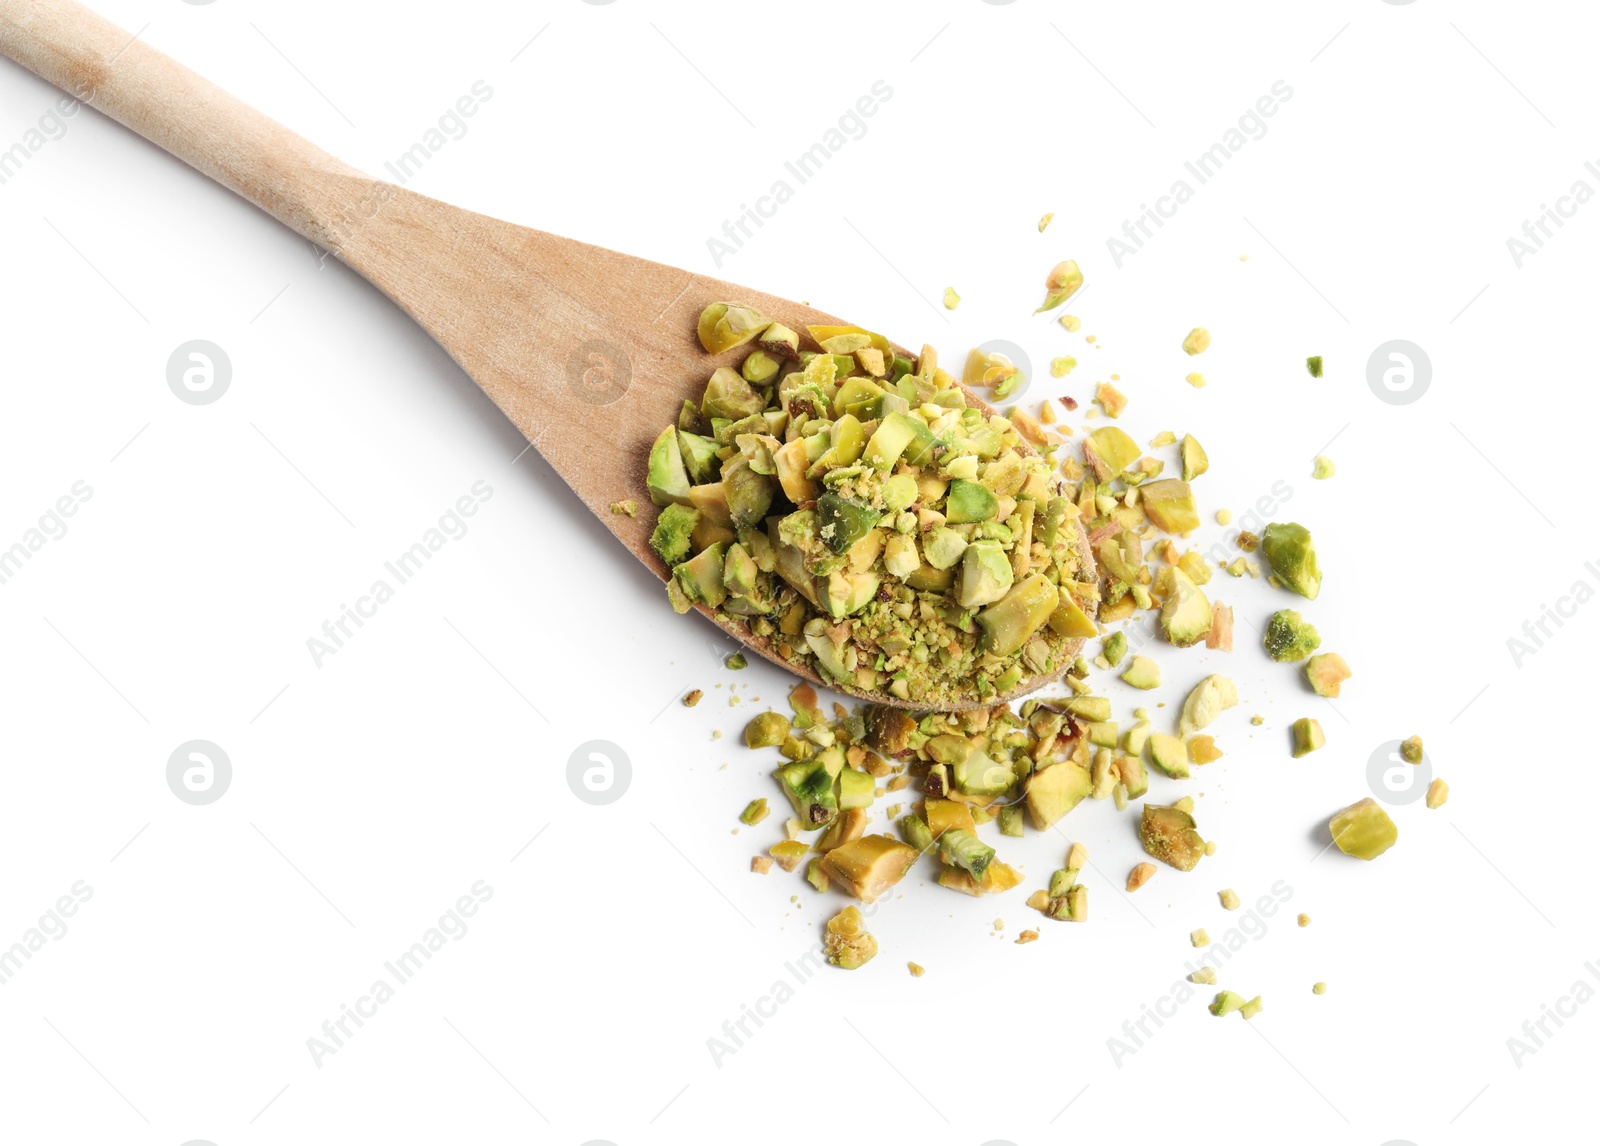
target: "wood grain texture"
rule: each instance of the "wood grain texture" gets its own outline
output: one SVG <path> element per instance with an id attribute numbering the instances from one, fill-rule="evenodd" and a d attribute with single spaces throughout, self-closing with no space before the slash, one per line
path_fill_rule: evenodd
<path id="1" fill-rule="evenodd" d="M 694 323 L 703 307 L 718 300 L 746 303 L 796 329 L 844 320 L 794 301 L 463 210 L 364 175 L 72 0 L 0 0 L 0 52 L 178 157 L 340 258 L 412 316 L 489 396 L 629 551 L 664 580 L 669 573 L 647 542 L 656 515 L 643 491 L 649 445 L 662 428 L 674 422 L 684 397 L 698 399 L 713 368 L 738 363 L 748 347 L 713 358 L 698 344 Z M 698 607 L 731 635 L 785 668 L 821 685 L 817 676 L 780 658 L 769 642 Z M 610 513 L 610 504 L 632 497 L 643 502 L 638 518 Z M 1027 680 L 1001 700 L 1033 691 L 1048 678 Z M 911 708 L 893 697 L 853 692 L 865 698 Z M 1080 537 L 1080 557 L 1092 568 L 1087 545 Z M 662 593 L 663 624 L 674 619 Z M 990 410 L 970 391 L 968 403 Z"/>

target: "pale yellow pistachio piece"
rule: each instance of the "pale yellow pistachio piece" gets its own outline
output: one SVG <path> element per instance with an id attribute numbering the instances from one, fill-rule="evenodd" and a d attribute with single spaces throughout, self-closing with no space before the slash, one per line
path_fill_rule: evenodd
<path id="1" fill-rule="evenodd" d="M 612 503 L 610 507 L 610 512 L 615 515 L 636 516 L 640 504 L 633 498 Z"/>
<path id="2" fill-rule="evenodd" d="M 1224 909 L 1231 911 L 1239 908 L 1240 904 L 1240 900 L 1236 892 L 1231 889 L 1224 889 L 1218 893 L 1220 902 Z"/>
<path id="3" fill-rule="evenodd" d="M 1400 752 L 1403 761 L 1416 766 L 1421 763 L 1424 756 L 1423 743 L 1420 736 L 1413 736 L 1401 743 Z"/>
<path id="4" fill-rule="evenodd" d="M 1327 983 L 1319 981 L 1312 986 L 1313 993 L 1319 995 L 1325 994 L 1327 989 Z"/>
<path id="5" fill-rule="evenodd" d="M 1150 441 L 1150 448 L 1159 448 L 1176 443 L 1177 439 L 1172 431 L 1168 430 L 1160 432 Z"/>
<path id="6" fill-rule="evenodd" d="M 1299 913 L 1297 921 L 1299 926 L 1303 928 L 1309 926 L 1311 922 L 1311 917 L 1305 913 Z"/>
<path id="7" fill-rule="evenodd" d="M 1054 405 L 1048 401 L 1041 402 L 1038 419 L 1041 423 L 1049 425 L 1055 424 L 1058 420 Z"/>
<path id="8" fill-rule="evenodd" d="M 1126 883 L 1126 891 L 1131 892 L 1136 891 L 1149 881 L 1156 873 L 1157 869 L 1153 863 L 1143 862 L 1138 864 L 1131 870 Z"/>
<path id="9" fill-rule="evenodd" d="M 1317 480 L 1324 480 L 1335 476 L 1336 470 L 1335 463 L 1325 456 L 1320 455 L 1315 458 L 1314 465 L 1313 478 Z"/>
<path id="10" fill-rule="evenodd" d="M 1441 778 L 1434 778 L 1428 787 L 1425 798 L 1426 806 L 1430 809 L 1436 809 L 1440 807 L 1447 801 L 1449 792 L 1448 784 Z"/>
<path id="11" fill-rule="evenodd" d="M 1069 870 L 1080 871 L 1087 865 L 1088 855 L 1086 846 L 1082 842 L 1072 843 L 1067 855 L 1065 867 Z"/>
<path id="12" fill-rule="evenodd" d="M 1204 352 L 1210 345 L 1211 337 L 1208 330 L 1198 327 L 1191 330 L 1183 341 L 1182 347 L 1186 354 L 1193 356 Z"/>
<path id="13" fill-rule="evenodd" d="M 910 974 L 914 977 L 922 977 L 925 973 L 925 968 L 914 962 L 908 961 L 907 966 Z"/>
<path id="14" fill-rule="evenodd" d="M 1200 372 L 1192 372 L 1186 376 L 1186 382 L 1195 388 L 1203 388 L 1206 384 L 1206 380 Z"/>
<path id="15" fill-rule="evenodd" d="M 1187 977 L 1191 983 L 1212 985 L 1216 984 L 1216 970 L 1209 966 L 1203 966 L 1192 973 Z"/>
<path id="16" fill-rule="evenodd" d="M 1202 928 L 1191 932 L 1190 938 L 1192 946 L 1196 948 L 1204 947 L 1210 945 L 1210 940 L 1206 930 Z"/>
<path id="17" fill-rule="evenodd" d="M 1024 944 L 1036 941 L 1039 937 L 1039 932 L 1029 929 L 1021 931 L 1015 942 L 1018 944 Z"/>
<path id="18" fill-rule="evenodd" d="M 947 287 L 944 292 L 943 303 L 945 309 L 950 310 L 956 309 L 960 302 L 960 297 L 953 287 Z"/>
<path id="19" fill-rule="evenodd" d="M 1054 217 L 1054 212 L 1048 212 L 1042 215 L 1038 223 L 1037 228 L 1040 233 L 1044 232 Z"/>
<path id="20" fill-rule="evenodd" d="M 1051 373 L 1055 378 L 1063 377 L 1070 373 L 1077 365 L 1076 359 L 1070 356 L 1061 356 L 1052 359 L 1051 366 Z"/>
<path id="21" fill-rule="evenodd" d="M 1125 410 L 1128 403 L 1128 398 L 1109 383 L 1101 383 L 1096 387 L 1095 400 L 1109 417 L 1116 418 Z"/>
<path id="22" fill-rule="evenodd" d="M 1224 508 L 1217 511 L 1215 518 L 1218 524 L 1225 526 L 1231 523 L 1233 519 L 1233 513 L 1228 509 Z"/>
<path id="23" fill-rule="evenodd" d="M 1063 314 L 1058 321 L 1061 326 L 1069 332 L 1077 332 L 1081 327 L 1081 321 L 1079 317 L 1069 314 Z"/>

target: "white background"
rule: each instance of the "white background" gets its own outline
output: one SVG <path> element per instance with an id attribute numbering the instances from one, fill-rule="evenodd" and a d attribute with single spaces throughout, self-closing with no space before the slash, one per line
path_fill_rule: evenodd
<path id="1" fill-rule="evenodd" d="M 94 894 L 0 990 L 1 1135 L 24 1142 L 811 1142 L 836 1137 L 977 1145 L 1175 1135 L 1193 1142 L 1468 1143 L 1542 1139 L 1585 1109 L 1600 1006 L 1579 1005 L 1535 1054 L 1514 1057 L 1506 1041 L 1591 974 L 1593 825 L 1568 782 L 1590 764 L 1595 611 L 1584 607 L 1519 667 L 1506 642 L 1581 580 L 1600 587 L 1585 441 L 1596 414 L 1592 341 L 1596 207 L 1585 207 L 1518 269 L 1505 241 L 1580 178 L 1594 149 L 1593 13 L 1579 4 L 1015 4 L 356 3 L 97 0 L 95 8 L 358 167 L 380 172 L 479 79 L 494 95 L 410 186 L 473 209 L 802 299 L 954 358 L 985 338 L 1020 341 L 1038 369 L 1030 401 L 1121 374 L 1133 436 L 1194 432 L 1210 450 L 1202 545 L 1227 539 L 1209 515 L 1288 487 L 1282 513 L 1314 529 L 1327 579 L 1308 615 L 1357 673 L 1335 706 L 1256 649 L 1252 628 L 1293 598 L 1223 577 L 1210 588 L 1240 613 L 1238 652 L 1164 651 L 1166 687 L 1151 699 L 1105 680 L 1123 721 L 1137 699 L 1174 702 L 1207 671 L 1229 672 L 1244 698 L 1216 727 L 1226 757 L 1188 783 L 1155 779 L 1153 799 L 1192 793 L 1217 856 L 1124 897 L 1136 812 L 1085 804 L 1052 833 L 1000 844 L 1028 882 L 1000 900 L 966 900 L 916 872 L 872 917 L 882 954 L 861 972 L 824 969 L 720 1062 L 706 1042 L 785 979 L 842 899 L 746 867 L 780 822 L 730 834 L 747 799 L 779 794 L 736 733 L 787 687 L 768 663 L 729 673 L 712 627 L 670 613 L 661 590 L 565 489 L 449 359 L 371 288 L 273 221 L 94 112 L 82 111 L 0 188 L 5 339 L 0 548 L 17 541 L 78 480 L 94 494 L 0 591 L 7 748 L 0 819 L 0 946 L 17 942 L 80 879 Z M 1107 1045 L 1182 978 L 1192 928 L 1227 933 L 1219 888 L 1252 902 L 1281 880 L 1290 898 L 1228 965 L 1219 984 L 1266 1000 L 1255 1022 L 1212 1019 L 1198 993 L 1131 1057 Z M 1327 815 L 1366 794 L 1373 749 L 1416 732 L 1453 791 L 1446 808 L 1394 807 L 1400 844 L 1370 866 L 1324 850 Z M 718 269 L 706 241 L 881 78 L 894 91 L 854 141 Z M 319 668 L 305 643 L 481 479 L 494 493 L 455 541 Z M 1281 79 L 1294 93 L 1253 140 L 1120 269 L 1106 244 Z M 320 1066 L 306 1045 L 480 879 L 494 890 L 469 926 Z M 1021 902 L 1059 864 L 1069 838 L 1089 846 L 1091 923 L 1045 922 Z M 167 756 L 195 737 L 223 746 L 235 773 L 221 800 L 191 807 L 167 789 Z M 200 337 L 226 349 L 234 379 L 214 405 L 180 403 L 164 376 L 173 348 Z M 1380 402 L 1366 382 L 1368 355 L 1394 337 L 1426 349 L 1433 385 L 1414 405 Z M 588 806 L 568 788 L 568 755 L 594 738 L 627 752 L 633 783 L 615 804 Z M 41 80 L 0 65 L 0 150 L 23 139 L 57 97 Z M 1049 267 L 1070 256 L 1086 270 L 1080 335 L 1032 314 Z M 1285 729 L 1302 714 L 1320 718 L 1329 747 L 1292 761 Z M 1195 324 L 1213 331 L 1213 349 L 1192 363 L 1177 346 Z M 1329 442 L 1338 477 L 1313 483 L 1311 460 Z M 1082 365 L 1058 382 L 1043 367 L 1064 352 Z"/>

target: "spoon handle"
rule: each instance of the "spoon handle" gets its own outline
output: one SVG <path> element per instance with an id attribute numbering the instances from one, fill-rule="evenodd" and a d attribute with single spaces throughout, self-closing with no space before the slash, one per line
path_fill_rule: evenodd
<path id="1" fill-rule="evenodd" d="M 336 252 L 340 248 L 339 219 L 355 216 L 380 183 L 345 164 L 111 22 L 72 0 L 0 0 L 0 52 L 68 93 L 69 97 L 101 111 L 251 202 L 311 241 Z"/>

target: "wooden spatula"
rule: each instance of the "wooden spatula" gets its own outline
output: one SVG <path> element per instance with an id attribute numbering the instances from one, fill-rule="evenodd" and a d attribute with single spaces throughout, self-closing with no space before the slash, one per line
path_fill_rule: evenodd
<path id="1" fill-rule="evenodd" d="M 647 502 L 637 518 L 611 513 L 612 503 L 642 496 L 649 445 L 663 427 L 674 422 L 685 397 L 698 399 L 713 368 L 736 361 L 738 350 L 712 359 L 697 342 L 694 320 L 712 301 L 744 302 L 794 328 L 841 321 L 804 304 L 477 214 L 423 196 L 358 172 L 72 0 L 0 0 L 0 51 L 229 188 L 358 271 L 419 323 L 480 386 L 631 553 L 665 580 L 669 572 L 647 543 L 654 515 Z M 782 659 L 769 642 L 700 608 L 726 631 L 775 663 L 820 685 L 812 671 Z M 854 692 L 867 699 L 910 708 L 894 696 Z M 1050 678 L 1027 679 L 1009 697 L 1032 691 Z M 663 593 L 663 624 L 672 621 Z M 989 409 L 969 392 L 968 403 Z"/>

